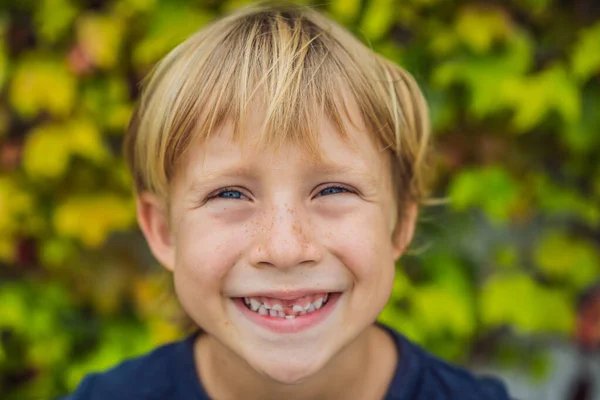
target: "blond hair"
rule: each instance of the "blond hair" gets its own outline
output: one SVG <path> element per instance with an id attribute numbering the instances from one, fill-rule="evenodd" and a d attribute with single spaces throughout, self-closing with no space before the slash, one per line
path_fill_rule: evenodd
<path id="1" fill-rule="evenodd" d="M 278 146 L 289 139 L 318 157 L 318 124 L 320 116 L 329 117 L 343 139 L 347 138 L 347 121 L 351 119 L 342 94 L 349 93 L 358 106 L 363 121 L 372 138 L 392 156 L 392 173 L 399 206 L 406 200 L 422 201 L 426 193 L 425 174 L 430 129 L 426 102 L 417 84 L 408 72 L 373 52 L 342 27 L 310 8 L 263 4 L 239 10 L 202 28 L 174 49 L 156 65 L 145 81 L 141 99 L 130 125 L 125 142 L 126 157 L 138 192 L 147 191 L 167 197 L 169 184 L 181 159 L 192 141 L 206 139 L 224 122 L 233 123 L 234 137 L 244 139 L 243 128 L 249 104 L 260 104 L 265 115 L 259 142 L 261 146 Z"/>

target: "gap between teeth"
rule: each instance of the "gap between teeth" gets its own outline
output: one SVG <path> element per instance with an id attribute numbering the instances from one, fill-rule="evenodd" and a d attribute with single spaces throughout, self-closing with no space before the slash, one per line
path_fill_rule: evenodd
<path id="1" fill-rule="evenodd" d="M 320 298 L 313 302 L 308 304 L 304 307 L 297 305 L 293 305 L 292 310 L 294 314 L 285 315 L 283 308 L 280 304 L 274 304 L 272 307 L 262 303 L 255 299 L 243 298 L 244 303 L 248 306 L 249 309 L 261 315 L 268 315 L 272 317 L 276 317 L 289 319 L 293 319 L 297 316 L 305 315 L 305 314 L 313 312 L 323 307 L 327 302 L 330 294 L 326 294 L 324 297 Z"/>

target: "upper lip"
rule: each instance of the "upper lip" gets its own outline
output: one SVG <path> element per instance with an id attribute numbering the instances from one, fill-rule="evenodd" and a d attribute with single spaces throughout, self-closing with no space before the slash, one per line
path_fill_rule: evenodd
<path id="1" fill-rule="evenodd" d="M 241 297 L 267 297 L 279 299 L 284 300 L 294 300 L 306 296 L 311 295 L 332 293 L 337 291 L 328 290 L 324 289 L 296 289 L 292 290 L 278 290 L 255 292 L 246 295 Z"/>

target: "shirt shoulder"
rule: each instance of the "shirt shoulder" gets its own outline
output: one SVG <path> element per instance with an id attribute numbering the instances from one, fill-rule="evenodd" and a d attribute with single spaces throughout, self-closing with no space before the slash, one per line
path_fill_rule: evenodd
<path id="1" fill-rule="evenodd" d="M 108 370 L 100 373 L 93 373 L 86 376 L 73 393 L 63 400 L 97 400 L 104 399 L 123 400 L 136 399 L 152 400 L 173 399 L 173 400 L 186 398 L 203 399 L 202 395 L 190 396 L 191 392 L 198 391 L 200 386 L 196 382 L 192 351 L 193 337 L 189 337 L 184 340 L 163 345 L 144 355 L 127 360 Z M 181 397 L 186 392 L 187 396 Z"/>
<path id="2" fill-rule="evenodd" d="M 388 394 L 387 400 L 421 399 L 434 400 L 449 400 L 453 399 L 470 400 L 511 400 L 504 384 L 499 380 L 490 376 L 478 376 L 464 368 L 450 364 L 436 357 L 420 347 L 414 344 L 392 329 L 385 327 L 394 337 L 399 353 L 399 363 Z"/>

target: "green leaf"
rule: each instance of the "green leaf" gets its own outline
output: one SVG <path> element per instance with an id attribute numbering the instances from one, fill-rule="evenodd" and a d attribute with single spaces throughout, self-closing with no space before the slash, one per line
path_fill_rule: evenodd
<path id="1" fill-rule="evenodd" d="M 533 44 L 530 38 L 523 33 L 519 33 L 512 38 L 506 45 L 502 52 L 490 55 L 474 55 L 454 57 L 445 62 L 441 62 L 433 71 L 432 84 L 439 89 L 448 90 L 452 85 L 459 84 L 466 86 L 470 92 L 469 105 L 469 112 L 479 118 L 494 114 L 508 106 L 501 96 L 507 83 L 520 77 L 529 69 L 532 63 Z"/>
<path id="2" fill-rule="evenodd" d="M 55 43 L 65 36 L 71 27 L 76 16 L 79 11 L 77 6 L 70 0 L 43 0 L 39 2 L 39 6 L 35 8 L 34 21 L 39 37 L 49 43 Z"/>
<path id="3" fill-rule="evenodd" d="M 451 334 L 463 337 L 468 337 L 474 332 L 475 326 L 474 313 L 471 304 L 463 297 L 455 295 L 443 287 L 435 285 L 429 285 L 427 286 L 419 287 L 412 299 L 413 307 L 412 312 L 416 320 L 424 331 L 434 333 L 440 333 L 447 332 Z"/>
<path id="4" fill-rule="evenodd" d="M 329 3 L 329 7 L 330 11 L 337 20 L 347 23 L 355 21 L 358 16 L 361 6 L 361 0 L 334 0 Z"/>
<path id="5" fill-rule="evenodd" d="M 569 75 L 564 65 L 556 63 L 543 71 L 533 76 L 510 80 L 502 87 L 501 96 L 504 103 L 514 110 L 513 124 L 518 131 L 526 131 L 538 124 L 552 111 L 556 111 L 566 123 L 574 123 L 581 115 L 581 98 L 577 84 Z"/>
<path id="6" fill-rule="evenodd" d="M 529 180 L 529 185 L 533 190 L 538 206 L 546 215 L 553 216 L 567 216 L 574 217 L 579 221 L 584 223 L 592 227 L 600 226 L 600 205 L 592 199 L 579 193 L 572 187 L 562 185 L 558 185 L 550 181 L 546 175 L 536 174 Z"/>
<path id="7" fill-rule="evenodd" d="M 505 11 L 499 8 L 481 7 L 471 5 L 463 8 L 459 13 L 455 25 L 455 30 L 459 38 L 473 51 L 477 53 L 485 53 L 489 51 L 494 42 L 504 40 L 511 32 L 511 24 L 509 17 Z"/>
<path id="8" fill-rule="evenodd" d="M 382 38 L 391 28 L 395 20 L 395 13 L 392 11 L 396 8 L 393 0 L 370 0 L 365 11 L 360 25 L 360 29 L 369 40 L 376 40 Z"/>
<path id="9" fill-rule="evenodd" d="M 506 222 L 509 218 L 519 198 L 519 187 L 516 181 L 503 168 L 491 166 L 477 170 L 473 169 L 462 170 L 452 181 L 449 189 L 449 193 L 451 200 L 451 205 L 457 210 L 461 211 L 473 207 L 481 207 L 492 222 Z"/>
<path id="10" fill-rule="evenodd" d="M 578 41 L 572 50 L 571 59 L 571 67 L 574 74 L 580 81 L 585 81 L 600 72 L 600 22 L 590 27 L 580 31 Z"/>
<path id="11" fill-rule="evenodd" d="M 181 4 L 177 2 L 172 3 L 161 2 L 152 17 L 149 30 L 141 41 L 135 46 L 133 54 L 133 62 L 138 68 L 147 67 L 165 55 L 177 45 L 203 26 L 210 22 L 215 17 L 206 11 L 201 11 L 188 5 Z"/>
<path id="12" fill-rule="evenodd" d="M 508 325 L 523 333 L 530 334 L 534 333 L 553 332 L 565 334 L 572 330 L 574 322 L 574 313 L 570 298 L 560 290 L 544 288 L 522 272 L 496 275 L 487 281 L 482 288 L 481 297 L 480 317 L 485 326 L 494 327 Z"/>
<path id="13" fill-rule="evenodd" d="M 563 232 L 555 231 L 550 231 L 544 235 L 535 248 L 534 255 L 536 264 L 541 271 L 548 277 L 555 280 L 566 281 L 575 288 L 580 289 L 592 283 L 600 274 L 600 256 L 595 249 L 594 244 L 584 240 L 571 238 Z"/>

